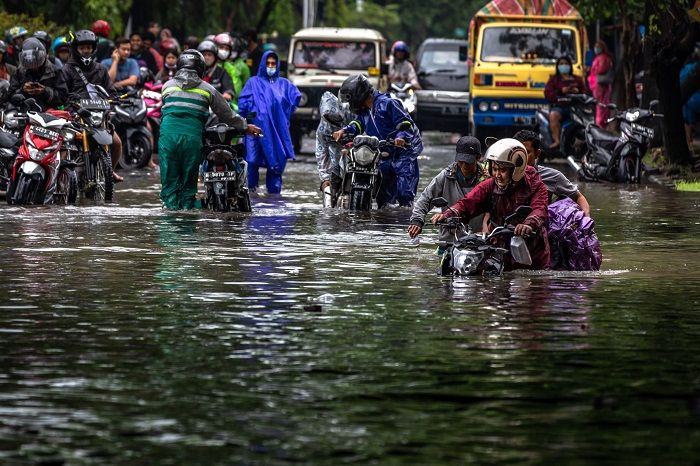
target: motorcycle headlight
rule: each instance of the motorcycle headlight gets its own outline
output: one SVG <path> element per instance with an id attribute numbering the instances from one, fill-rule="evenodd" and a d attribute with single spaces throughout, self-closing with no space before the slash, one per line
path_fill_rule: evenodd
<path id="1" fill-rule="evenodd" d="M 454 269 L 458 271 L 460 275 L 468 275 L 477 271 L 478 267 L 483 255 L 483 253 L 475 251 L 459 251 L 454 255 L 453 264 Z"/>
<path id="2" fill-rule="evenodd" d="M 478 107 L 481 112 L 485 112 L 488 111 L 489 106 L 487 102 L 483 101 L 481 102 L 480 102 Z"/>
<path id="3" fill-rule="evenodd" d="M 500 108 L 500 104 L 499 103 L 494 101 L 495 102 L 491 102 L 490 107 L 490 108 L 493 112 L 497 112 Z"/>
<path id="4" fill-rule="evenodd" d="M 16 116 L 16 112 L 12 111 L 8 112 L 6 112 L 3 117 L 3 122 L 6 128 L 9 129 L 13 130 L 18 128 L 19 124 L 18 120 Z"/>
<path id="5" fill-rule="evenodd" d="M 361 165 L 369 165 L 373 163 L 376 155 L 368 146 L 362 146 L 355 151 L 354 156 L 356 162 Z"/>
<path id="6" fill-rule="evenodd" d="M 103 123 L 104 117 L 102 112 L 91 112 L 90 120 L 90 124 L 93 126 L 99 126 Z"/>
<path id="7" fill-rule="evenodd" d="M 70 131 L 66 131 L 63 135 L 65 141 L 69 142 L 74 140 L 75 139 L 75 135 L 74 133 Z"/>
<path id="8" fill-rule="evenodd" d="M 627 111 L 625 115 L 625 119 L 631 122 L 632 122 L 636 121 L 639 117 L 639 112 L 631 112 Z"/>

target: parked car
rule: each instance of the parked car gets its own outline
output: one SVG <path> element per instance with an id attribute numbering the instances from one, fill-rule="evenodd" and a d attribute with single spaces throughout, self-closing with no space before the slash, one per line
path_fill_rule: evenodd
<path id="1" fill-rule="evenodd" d="M 467 62 L 468 48 L 468 42 L 464 40 L 432 38 L 428 38 L 421 45 L 418 51 L 416 69 L 422 90 L 417 91 L 417 108 L 416 123 L 422 131 L 437 131 L 454 132 L 465 134 L 469 132 L 468 118 L 469 86 L 469 71 Z"/>

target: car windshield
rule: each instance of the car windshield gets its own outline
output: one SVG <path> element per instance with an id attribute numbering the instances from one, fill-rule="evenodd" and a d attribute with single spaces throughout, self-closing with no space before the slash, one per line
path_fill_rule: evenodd
<path id="1" fill-rule="evenodd" d="M 575 33 L 570 29 L 562 29 L 542 27 L 494 27 L 485 29 L 482 42 L 481 60 L 488 62 L 511 63 L 555 63 L 558 58 L 563 55 L 569 56 L 575 64 L 578 60 Z"/>
<path id="2" fill-rule="evenodd" d="M 466 73 L 467 69 L 467 61 L 460 61 L 459 52 L 460 47 L 459 44 L 445 44 L 441 45 L 426 46 L 421 56 L 419 66 L 420 70 L 428 72 L 439 70 L 455 72 L 460 71 Z"/>
<path id="3" fill-rule="evenodd" d="M 376 59 L 376 45 L 372 42 L 346 41 L 298 41 L 295 45 L 293 57 L 293 63 L 296 68 L 345 69 L 365 70 L 370 67 L 377 66 Z"/>

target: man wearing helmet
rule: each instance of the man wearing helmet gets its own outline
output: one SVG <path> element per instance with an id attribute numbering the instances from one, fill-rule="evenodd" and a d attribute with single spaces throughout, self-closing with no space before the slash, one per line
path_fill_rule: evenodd
<path id="1" fill-rule="evenodd" d="M 62 64 L 66 63 L 70 57 L 70 46 L 66 40 L 65 36 L 58 36 L 53 42 L 51 47 L 53 51 L 55 57 L 60 60 Z"/>
<path id="2" fill-rule="evenodd" d="M 92 25 L 91 29 L 97 38 L 96 55 L 96 59 L 99 63 L 110 57 L 115 49 L 115 45 L 110 38 L 111 34 L 111 26 L 106 20 L 96 20 Z"/>
<path id="3" fill-rule="evenodd" d="M 547 208 L 548 194 L 545 186 L 534 167 L 527 165 L 527 152 L 523 144 L 514 139 L 506 138 L 498 141 L 489 147 L 486 153 L 488 168 L 491 177 L 480 183 L 462 199 L 440 214 L 434 215 L 431 220 L 434 225 L 446 218 L 457 216 L 461 217 L 466 221 L 482 213 L 490 213 L 491 221 L 498 225 L 502 225 L 506 217 L 514 212 L 520 206 L 529 206 L 533 209 L 529 216 L 515 227 L 514 234 L 525 237 L 532 259 L 532 269 L 545 269 L 549 267 L 550 253 L 547 231 L 548 212 Z M 509 257 L 506 261 L 506 270 L 522 267 L 514 262 Z"/>
<path id="4" fill-rule="evenodd" d="M 52 63 L 47 60 L 47 55 L 44 45 L 37 38 L 28 38 L 23 44 L 19 55 L 20 65 L 17 71 L 12 77 L 7 95 L 9 97 L 17 93 L 23 94 L 25 98 L 34 98 L 44 111 L 49 108 L 55 108 L 63 104 L 67 93 L 66 84 L 60 71 L 56 69 Z"/>
<path id="5" fill-rule="evenodd" d="M 168 209 L 191 209 L 195 207 L 195 200 L 204 126 L 208 118 L 210 107 L 220 121 L 252 135 L 260 134 L 260 129 L 253 125 L 248 125 L 242 117 L 233 113 L 227 102 L 213 86 L 202 80 L 206 67 L 205 59 L 199 51 L 190 49 L 183 52 L 178 59 L 177 65 L 178 69 L 173 79 L 166 82 L 162 89 L 163 102 L 162 113 L 162 121 L 159 144 L 159 152 L 162 185 L 160 197 L 164 207 Z"/>
<path id="6" fill-rule="evenodd" d="M 98 85 L 102 86 L 112 97 L 116 97 L 117 93 L 109 76 L 106 68 L 96 61 L 96 53 L 97 39 L 93 31 L 81 30 L 74 34 L 70 33 L 71 45 L 71 56 L 61 70 L 68 89 L 67 105 L 80 99 L 87 99 L 95 97 L 93 86 Z M 112 130 L 113 142 L 111 149 L 112 164 L 115 168 L 121 156 L 122 146 L 121 140 L 116 132 Z M 123 177 L 113 172 L 114 180 L 118 182 L 123 181 Z"/>
<path id="7" fill-rule="evenodd" d="M 414 67 L 408 59 L 409 57 L 409 49 L 407 44 L 402 41 L 398 41 L 393 44 L 389 61 L 389 73 L 388 77 L 390 83 L 395 82 L 410 83 L 414 89 L 420 89 L 420 87 Z"/>
<path id="8" fill-rule="evenodd" d="M 219 50 L 214 42 L 209 40 L 206 40 L 198 45 L 198 50 L 202 55 L 204 59 L 206 67 L 202 80 L 210 84 L 230 103 L 234 97 L 234 85 L 229 74 L 222 67 L 217 66 L 219 59 L 217 54 Z"/>
<path id="9" fill-rule="evenodd" d="M 37 31 L 33 33 L 32 37 L 38 39 L 44 46 L 47 53 L 47 58 L 54 66 L 58 71 L 63 67 L 63 62 L 52 54 L 53 51 L 51 47 L 51 37 L 47 32 L 43 31 Z"/>
<path id="10" fill-rule="evenodd" d="M 9 81 L 11 77 L 15 74 L 16 70 L 15 66 L 7 63 L 7 59 L 8 47 L 4 41 L 0 40 L 0 80 L 4 80 Z"/>
<path id="11" fill-rule="evenodd" d="M 226 32 L 215 35 L 214 42 L 217 47 L 217 56 L 219 60 L 219 66 L 223 68 L 229 75 L 233 84 L 234 94 L 234 103 L 238 105 L 238 98 L 244 85 L 250 77 L 250 71 L 248 67 L 239 55 L 241 46 L 238 38 L 234 39 Z"/>
<path id="12" fill-rule="evenodd" d="M 28 33 L 27 29 L 22 26 L 14 26 L 7 33 L 7 37 L 10 42 L 6 57 L 5 58 L 6 62 L 14 66 L 19 66 L 19 54 L 22 48 L 22 44 L 24 41 L 25 37 Z"/>
<path id="13" fill-rule="evenodd" d="M 358 118 L 332 135 L 337 142 L 346 134 L 355 135 L 365 133 L 383 140 L 393 139 L 395 146 L 386 149 L 390 156 L 379 162 L 382 179 L 377 201 L 379 207 L 397 202 L 401 206 L 411 207 L 416 194 L 419 178 L 418 155 L 422 152 L 423 146 L 420 132 L 399 101 L 391 98 L 388 94 L 376 91 L 365 75 L 352 75 L 345 80 L 339 91 L 340 101 L 349 103 L 350 109 Z"/>

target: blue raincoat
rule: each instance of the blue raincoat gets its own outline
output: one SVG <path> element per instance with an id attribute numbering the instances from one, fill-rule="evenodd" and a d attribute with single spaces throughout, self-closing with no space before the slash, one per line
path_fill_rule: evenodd
<path id="1" fill-rule="evenodd" d="M 415 197 L 419 181 L 419 171 L 417 159 L 423 149 L 422 137 L 419 130 L 400 102 L 389 95 L 375 90 L 373 94 L 373 100 L 372 109 L 361 112 L 356 119 L 344 128 L 345 132 L 354 135 L 364 133 L 384 140 L 401 138 L 407 142 L 408 147 L 404 148 L 390 146 L 386 150 L 391 156 L 380 161 L 381 185 L 377 197 L 378 206 L 381 207 L 388 203 L 398 203 L 402 206 L 411 206 Z M 401 124 L 401 130 L 397 129 Z"/>
<path id="2" fill-rule="evenodd" d="M 261 166 L 267 168 L 266 184 L 268 193 L 280 193 L 282 184 L 282 176 L 288 159 L 294 159 L 294 152 L 289 128 L 291 115 L 295 110 L 301 98 L 300 92 L 289 80 L 279 77 L 279 58 L 272 50 L 264 53 L 258 69 L 257 76 L 252 77 L 246 82 L 238 101 L 239 112 L 244 118 L 253 111 L 257 115 L 248 121 L 260 127 L 264 136 L 262 138 L 246 136 L 246 160 L 248 164 L 248 184 L 251 189 L 256 188 L 259 180 L 258 171 Z M 277 59 L 277 72 L 271 77 L 267 76 L 266 61 L 271 54 Z"/>

